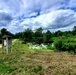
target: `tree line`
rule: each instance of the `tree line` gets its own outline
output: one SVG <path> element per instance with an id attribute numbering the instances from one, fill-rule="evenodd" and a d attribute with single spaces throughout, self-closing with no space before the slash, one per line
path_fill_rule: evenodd
<path id="1" fill-rule="evenodd" d="M 53 42 L 52 38 L 55 37 L 63 36 L 67 36 L 67 37 L 76 35 L 76 27 L 75 25 L 72 31 L 65 31 L 63 32 L 59 30 L 55 32 L 53 32 L 53 33 L 48 30 L 45 32 L 43 32 L 43 29 L 41 27 L 39 28 L 34 32 L 30 29 L 28 28 L 24 31 L 23 32 L 19 32 L 14 34 L 10 32 L 6 29 L 4 28 L 0 30 L 0 43 L 2 43 L 2 36 L 4 35 L 8 35 L 12 36 L 12 38 L 16 39 L 20 39 L 25 42 L 27 43 L 28 42 L 34 42 L 40 44 L 40 43 L 44 43 Z"/>

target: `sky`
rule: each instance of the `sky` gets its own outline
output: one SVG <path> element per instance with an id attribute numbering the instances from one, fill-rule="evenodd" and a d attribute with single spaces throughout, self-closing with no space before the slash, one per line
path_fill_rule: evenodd
<path id="1" fill-rule="evenodd" d="M 41 27 L 42 27 L 44 31 L 51 30 L 49 31 L 54 32 L 59 30 L 63 31 L 72 30 L 73 28 L 76 24 L 76 0 L 0 0 L 0 29 L 5 28 L 9 31 L 13 33 L 15 33 L 23 31 L 27 29 L 28 28 L 34 31 L 38 28 Z"/>

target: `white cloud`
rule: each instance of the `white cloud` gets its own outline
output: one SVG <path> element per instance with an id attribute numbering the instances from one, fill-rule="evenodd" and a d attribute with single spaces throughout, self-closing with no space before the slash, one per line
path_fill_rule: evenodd
<path id="1" fill-rule="evenodd" d="M 69 5 L 69 7 L 74 8 L 76 8 L 76 0 L 70 0 Z"/>
<path id="2" fill-rule="evenodd" d="M 38 27 L 41 27 L 46 30 L 46 29 L 53 29 L 53 30 L 61 29 L 62 30 L 62 27 L 65 31 L 67 26 L 68 27 L 68 26 L 73 25 L 76 23 L 76 17 L 75 17 L 76 13 L 73 11 L 72 10 L 56 10 L 56 11 L 53 11 L 46 14 L 43 14 L 37 17 L 34 18 L 23 19 L 23 21 L 20 24 L 19 21 L 14 21 L 14 22 L 12 21 L 14 23 L 13 25 L 17 26 L 17 28 L 19 28 L 19 29 L 23 29 L 23 30 L 20 30 L 23 31 L 24 29 L 29 28 L 33 30 L 37 29 Z M 18 26 L 17 25 L 18 25 Z M 65 29 L 64 28 L 65 28 Z"/>
<path id="3" fill-rule="evenodd" d="M 14 33 L 19 31 L 23 31 L 24 29 L 29 28 L 33 30 L 38 29 L 36 28 L 41 27 L 46 30 L 47 29 L 51 29 L 53 31 L 60 29 L 61 30 L 70 30 L 67 28 L 66 27 L 72 26 L 70 25 L 74 26 L 72 25 L 76 24 L 76 13 L 74 8 L 76 8 L 76 0 L 0 0 L 0 13 L 5 13 L 5 15 L 0 14 L 0 27 L 1 25 L 0 30 L 2 27 L 6 27 L 9 30 Z M 6 18 L 7 16 L 9 19 L 9 20 Z"/>

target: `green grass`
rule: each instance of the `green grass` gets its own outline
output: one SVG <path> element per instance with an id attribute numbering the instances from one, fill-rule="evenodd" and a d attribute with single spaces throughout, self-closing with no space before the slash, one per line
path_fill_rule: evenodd
<path id="1" fill-rule="evenodd" d="M 34 49 L 32 50 L 31 48 L 30 50 L 27 44 L 20 44 L 15 42 L 19 40 L 16 40 L 13 44 L 12 53 L 7 54 L 9 55 L 3 54 L 1 52 L 1 48 L 0 51 L 0 75 L 76 75 L 76 55 L 70 54 L 66 52 L 57 52 L 53 50 L 45 49 L 36 50 Z"/>

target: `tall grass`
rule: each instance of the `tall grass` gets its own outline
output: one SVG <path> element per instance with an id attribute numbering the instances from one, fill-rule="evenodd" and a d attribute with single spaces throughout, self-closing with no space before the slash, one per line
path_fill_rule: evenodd
<path id="1" fill-rule="evenodd" d="M 76 74 L 75 70 L 76 72 L 76 64 L 75 66 L 76 62 L 73 60 L 76 60 L 76 59 L 75 55 L 69 55 L 62 53 L 56 52 L 46 49 L 37 49 L 39 50 L 35 49 L 29 49 L 29 48 L 28 44 L 21 44 L 17 42 L 15 42 L 19 40 L 16 40 L 13 44 L 12 51 L 12 53 L 7 54 L 9 55 L 3 54 L 1 52 L 1 48 L 0 51 L 0 75 L 70 75 L 68 74 L 72 75 L 75 75 Z"/>

